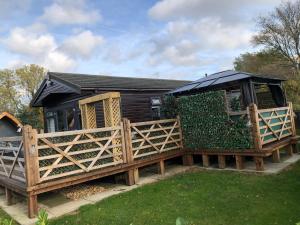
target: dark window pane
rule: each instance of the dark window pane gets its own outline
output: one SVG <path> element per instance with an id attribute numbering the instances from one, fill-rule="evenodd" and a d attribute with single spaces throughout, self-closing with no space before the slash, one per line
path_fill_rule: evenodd
<path id="1" fill-rule="evenodd" d="M 66 110 L 66 114 L 67 122 L 68 130 L 74 130 L 75 128 L 75 116 L 74 118 L 75 114 L 73 108 L 69 108 Z"/>

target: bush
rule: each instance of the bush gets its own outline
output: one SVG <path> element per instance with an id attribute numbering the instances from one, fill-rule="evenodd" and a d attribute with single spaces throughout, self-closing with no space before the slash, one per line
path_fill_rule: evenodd
<path id="1" fill-rule="evenodd" d="M 252 147 L 252 143 L 249 126 L 247 126 L 248 118 L 239 116 L 229 117 L 226 104 L 224 91 L 218 91 L 214 92 L 207 92 L 195 95 L 179 97 L 178 102 L 178 109 L 181 120 L 185 147 L 193 149 L 201 148 L 204 149 L 220 149 L 224 150 L 235 149 L 248 149 Z"/>

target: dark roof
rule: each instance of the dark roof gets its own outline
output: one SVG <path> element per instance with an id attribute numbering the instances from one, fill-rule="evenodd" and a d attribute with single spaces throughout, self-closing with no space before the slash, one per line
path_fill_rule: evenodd
<path id="1" fill-rule="evenodd" d="M 77 74 L 69 73 L 65 73 L 49 72 L 48 75 L 50 79 L 56 79 L 63 82 L 76 86 L 80 89 L 100 89 L 131 90 L 141 90 L 145 89 L 152 90 L 171 90 L 178 87 L 186 84 L 191 81 L 177 80 L 160 79 L 144 78 L 122 77 L 111 76 L 97 75 Z"/>
<path id="2" fill-rule="evenodd" d="M 201 78 L 188 84 L 178 88 L 170 92 L 171 93 L 178 93 L 187 91 L 196 90 L 207 88 L 214 87 L 218 85 L 224 84 L 235 81 L 238 81 L 251 78 L 263 79 L 265 80 L 279 82 L 285 80 L 281 78 L 276 78 L 265 75 L 252 74 L 250 73 L 231 70 L 225 70 L 227 71 L 223 71 L 216 73 L 212 74 L 206 77 Z"/>

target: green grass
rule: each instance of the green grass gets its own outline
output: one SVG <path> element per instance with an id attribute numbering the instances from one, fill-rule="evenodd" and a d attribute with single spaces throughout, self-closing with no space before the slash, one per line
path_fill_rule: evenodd
<path id="1" fill-rule="evenodd" d="M 7 215 L 0 207 L 0 224 L 2 225 L 6 219 L 6 221 L 11 221 L 11 219 L 9 215 Z M 15 225 L 17 224 L 14 220 L 12 224 Z"/>
<path id="2" fill-rule="evenodd" d="M 72 224 L 93 225 L 99 224 L 108 225 L 142 225 L 146 224 L 153 225 L 175 225 L 175 221 L 177 217 L 182 217 L 194 224 L 201 225 L 294 225 L 300 221 L 300 162 L 292 168 L 277 175 L 260 175 L 221 171 L 206 171 L 190 173 L 180 175 L 121 194 L 106 199 L 94 205 L 88 205 L 81 207 L 79 211 L 75 214 L 65 216 L 51 221 L 50 225 Z M 0 209 L 0 219 L 9 217 Z"/>
<path id="3" fill-rule="evenodd" d="M 154 225 L 175 225 L 175 221 L 177 217 L 182 217 L 188 220 L 194 224 L 205 225 L 287 225 L 294 225 L 300 221 L 300 162 L 293 167 L 294 168 L 277 175 L 268 176 L 231 172 L 219 171 L 207 171 L 184 174 L 153 184 L 144 186 L 135 190 L 108 198 L 94 205 L 88 205 L 81 207 L 77 214 L 68 215 L 55 220 L 51 221 L 50 225 L 73 224 L 77 224 L 130 225 L 128 224 L 139 225 L 147 224 Z"/>

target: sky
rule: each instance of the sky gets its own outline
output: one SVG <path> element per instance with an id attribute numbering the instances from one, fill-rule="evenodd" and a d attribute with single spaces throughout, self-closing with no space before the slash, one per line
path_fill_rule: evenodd
<path id="1" fill-rule="evenodd" d="M 256 47 L 251 44 L 251 37 L 257 32 L 255 18 L 270 13 L 282 0 L 126 0 L 0 0 L 0 69 L 9 68 L 16 68 L 26 64 L 34 64 L 43 65 L 48 71 L 138 77 L 195 80 L 205 75 L 233 68 L 233 60 L 242 53 L 258 51 Z"/>

